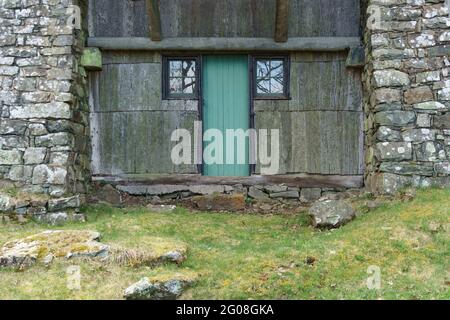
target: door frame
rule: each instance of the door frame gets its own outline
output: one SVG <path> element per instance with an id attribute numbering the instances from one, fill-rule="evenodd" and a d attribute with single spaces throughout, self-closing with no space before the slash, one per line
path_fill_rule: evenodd
<path id="1" fill-rule="evenodd" d="M 203 53 L 198 55 L 201 66 L 200 71 L 200 78 L 202 79 L 203 72 L 203 56 L 217 56 L 221 55 L 223 56 L 227 55 L 232 56 L 247 56 L 247 74 L 249 78 L 248 85 L 248 89 L 249 91 L 247 108 L 249 120 L 249 129 L 254 129 L 254 118 L 252 85 L 253 85 L 252 81 L 253 75 L 251 64 L 253 59 L 253 55 L 249 53 L 238 53 L 240 52 L 232 53 L 229 52 L 225 53 L 215 52 L 217 53 Z M 200 79 L 200 85 L 199 90 L 200 90 L 198 95 L 199 99 L 198 106 L 199 104 L 199 120 L 202 121 L 202 137 L 205 130 L 203 118 L 204 108 L 204 94 L 203 81 Z M 204 144 L 202 142 L 202 164 L 198 165 L 198 170 L 201 175 L 204 176 L 203 149 Z M 249 175 L 252 176 L 255 172 L 256 166 L 252 164 L 249 164 Z M 250 160 L 250 153 L 251 147 L 249 144 L 249 152 L 248 156 Z"/>
<path id="2" fill-rule="evenodd" d="M 287 52 L 267 52 L 263 53 L 253 52 L 223 52 L 206 51 L 202 52 L 192 52 L 188 53 L 172 52 L 167 52 L 162 55 L 162 100 L 178 100 L 183 98 L 174 98 L 166 97 L 166 93 L 167 61 L 174 58 L 191 58 L 196 60 L 198 64 L 197 69 L 197 78 L 198 83 L 197 90 L 197 98 L 193 99 L 198 101 L 198 120 L 202 122 L 202 137 L 205 130 L 203 121 L 204 105 L 203 70 L 203 57 L 209 55 L 235 55 L 247 56 L 248 64 L 248 71 L 247 69 L 249 90 L 248 103 L 249 129 L 255 129 L 256 127 L 254 104 L 254 100 L 291 100 L 290 87 L 291 65 L 291 55 Z M 287 91 L 287 96 L 278 98 L 260 98 L 256 99 L 254 89 L 255 85 L 254 81 L 255 77 L 254 63 L 256 58 L 280 58 L 284 59 L 286 64 L 285 68 L 285 72 Z M 250 176 L 255 175 L 256 171 L 256 164 L 249 164 Z M 197 165 L 198 172 L 203 176 L 204 172 L 203 160 L 202 163 Z M 202 158 L 203 156 L 203 142 L 202 144 Z M 248 148 L 250 153 L 251 147 Z"/>

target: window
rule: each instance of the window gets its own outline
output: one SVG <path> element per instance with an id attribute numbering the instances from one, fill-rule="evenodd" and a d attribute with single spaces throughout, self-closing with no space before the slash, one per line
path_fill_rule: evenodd
<path id="1" fill-rule="evenodd" d="M 264 99 L 288 99 L 289 76 L 288 69 L 288 57 L 255 57 L 253 69 L 254 71 L 254 97 Z"/>
<path id="2" fill-rule="evenodd" d="M 163 63 L 164 69 L 164 82 L 163 91 L 165 99 L 198 99 L 199 82 L 198 71 L 199 67 L 198 58 L 194 57 L 171 57 L 169 58 L 165 58 Z"/>

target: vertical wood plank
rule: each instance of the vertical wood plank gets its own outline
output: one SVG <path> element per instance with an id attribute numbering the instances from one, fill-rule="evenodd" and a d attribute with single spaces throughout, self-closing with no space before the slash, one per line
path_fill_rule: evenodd
<path id="1" fill-rule="evenodd" d="M 288 39 L 289 14 L 289 0 L 275 0 L 277 1 L 276 12 L 276 22 L 275 35 L 274 40 L 277 42 L 286 42 Z"/>
<path id="2" fill-rule="evenodd" d="M 161 26 L 161 22 L 159 6 L 159 1 L 157 0 L 146 0 L 146 6 L 147 12 L 149 19 L 150 37 L 152 41 L 161 41 L 162 39 Z"/>

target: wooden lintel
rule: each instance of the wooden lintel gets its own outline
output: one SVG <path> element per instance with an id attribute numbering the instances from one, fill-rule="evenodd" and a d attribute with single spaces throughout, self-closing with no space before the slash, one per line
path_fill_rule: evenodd
<path id="1" fill-rule="evenodd" d="M 290 187 L 311 188 L 359 188 L 363 187 L 363 176 L 359 175 L 351 175 L 347 176 L 337 175 L 323 175 L 301 174 L 278 175 L 266 176 L 255 175 L 247 177 L 215 177 L 203 176 L 195 174 L 187 174 L 179 175 L 175 174 L 173 175 L 131 175 L 109 176 L 94 176 L 92 181 L 109 183 L 115 185 L 139 185 L 141 186 L 160 185 L 234 185 L 241 184 L 245 186 L 268 185 L 285 185 Z"/>
<path id="2" fill-rule="evenodd" d="M 149 24 L 150 38 L 153 41 L 161 41 L 162 39 L 161 24 L 159 6 L 159 0 L 146 0 L 146 6 L 149 20 Z"/>
<path id="3" fill-rule="evenodd" d="M 274 40 L 277 42 L 286 42 L 288 39 L 289 14 L 289 0 L 276 0 L 276 23 Z"/>
<path id="4" fill-rule="evenodd" d="M 277 51 L 342 51 L 362 44 L 360 37 L 324 37 L 290 38 L 285 42 L 276 43 L 273 38 L 199 38 L 166 38 L 161 41 L 152 41 L 151 39 L 143 37 L 116 37 L 112 38 L 106 37 L 92 37 L 88 39 L 88 46 L 98 47 L 104 50 L 139 50 L 162 51 L 209 51 L 213 52 L 228 51 L 257 51 L 262 52 Z"/>

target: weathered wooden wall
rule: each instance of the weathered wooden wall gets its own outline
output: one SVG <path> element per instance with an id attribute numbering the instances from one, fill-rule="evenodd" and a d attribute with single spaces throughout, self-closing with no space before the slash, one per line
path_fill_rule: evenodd
<path id="1" fill-rule="evenodd" d="M 90 74 L 91 107 L 92 165 L 93 174 L 174 173 L 197 173 L 197 167 L 193 165 L 186 165 L 176 166 L 172 164 L 170 156 L 171 150 L 174 145 L 170 140 L 172 131 L 178 128 L 188 129 L 193 133 L 194 121 L 198 119 L 198 101 L 182 100 L 161 101 L 161 58 L 159 54 L 151 53 L 104 52 L 103 71 Z"/>
<path id="2" fill-rule="evenodd" d="M 256 128 L 271 129 L 279 129 L 281 142 L 280 151 L 281 155 L 280 166 L 280 173 L 298 173 L 354 175 L 363 173 L 363 128 L 362 91 L 361 74 L 359 70 L 345 68 L 346 53 L 300 53 L 292 55 L 291 76 L 291 92 L 292 100 L 273 101 L 263 100 L 258 100 L 254 102 Z"/>
<path id="3" fill-rule="evenodd" d="M 258 100 L 254 102 L 256 129 L 280 129 L 281 145 L 280 173 L 299 173 L 355 175 L 363 173 L 363 155 L 362 124 L 363 118 L 360 70 L 345 68 L 346 52 L 342 53 L 299 53 L 291 55 L 291 100 L 276 101 L 270 100 Z M 198 119 L 198 102 L 189 100 L 161 100 L 161 59 L 159 54 L 138 52 L 131 53 L 121 52 L 104 52 L 104 61 L 103 72 L 91 73 L 91 127 L 93 139 L 93 174 L 197 173 L 197 166 L 174 166 L 170 160 L 170 153 L 174 143 L 170 142 L 171 132 L 177 128 L 187 128 L 193 133 L 193 122 Z"/>
<path id="4" fill-rule="evenodd" d="M 182 37 L 260 37 L 273 38 L 275 30 L 275 16 L 276 0 L 164 0 L 160 2 L 161 25 L 163 38 Z M 360 35 L 360 0 L 290 0 L 289 15 L 289 37 L 351 37 Z M 149 22 L 145 8 L 145 0 L 90 0 L 90 37 L 149 37 Z"/>

